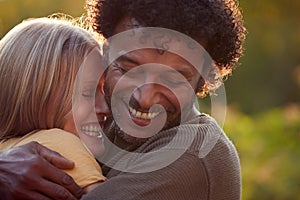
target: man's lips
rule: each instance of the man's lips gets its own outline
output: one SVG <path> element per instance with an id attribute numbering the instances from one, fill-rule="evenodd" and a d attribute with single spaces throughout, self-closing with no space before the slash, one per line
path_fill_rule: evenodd
<path id="1" fill-rule="evenodd" d="M 161 113 L 159 112 L 142 112 L 137 110 L 130 106 L 129 107 L 129 111 L 132 116 L 139 119 L 148 120 L 154 119 L 156 117 Z"/>

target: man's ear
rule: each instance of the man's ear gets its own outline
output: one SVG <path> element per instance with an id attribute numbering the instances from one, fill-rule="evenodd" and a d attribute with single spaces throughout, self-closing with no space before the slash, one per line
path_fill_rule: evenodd
<path id="1" fill-rule="evenodd" d="M 200 98 L 204 98 L 206 96 L 205 85 L 205 81 L 203 77 L 201 75 L 200 77 L 197 84 L 196 91 L 195 91 L 197 96 Z"/>
<path id="2" fill-rule="evenodd" d="M 105 66 L 108 65 L 109 61 L 109 45 L 108 41 L 104 41 L 106 42 L 103 42 L 102 47 L 103 58 Z"/>

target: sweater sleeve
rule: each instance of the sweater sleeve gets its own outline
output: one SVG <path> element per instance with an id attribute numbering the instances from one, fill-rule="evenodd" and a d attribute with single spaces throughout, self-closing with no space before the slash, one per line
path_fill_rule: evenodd
<path id="1" fill-rule="evenodd" d="M 209 199 L 218 200 L 241 200 L 241 176 L 240 163 L 238 155 L 236 150 L 234 146 L 231 142 L 226 135 L 222 135 L 212 150 L 203 160 L 205 164 L 209 177 L 210 187 Z"/>
<path id="2" fill-rule="evenodd" d="M 209 182 L 206 169 L 202 160 L 195 156 L 188 153 L 185 153 L 177 160 L 170 165 L 162 169 L 146 173 L 140 173 L 136 174 L 132 173 L 121 173 L 118 175 L 111 178 L 86 195 L 83 199 L 87 200 L 92 199 L 119 200 L 119 199 L 130 200 L 137 200 L 141 199 L 146 200 L 184 200 L 189 199 L 191 200 L 208 199 L 209 186 Z"/>

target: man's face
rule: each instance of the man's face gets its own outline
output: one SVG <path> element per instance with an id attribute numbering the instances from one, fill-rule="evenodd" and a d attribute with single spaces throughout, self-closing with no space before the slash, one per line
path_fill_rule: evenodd
<path id="1" fill-rule="evenodd" d="M 136 138 L 145 138 L 150 137 L 161 130 L 167 129 L 178 125 L 183 121 L 188 120 L 191 116 L 194 100 L 194 96 L 198 81 L 200 76 L 196 68 L 180 56 L 167 51 L 160 51 L 154 48 L 145 48 L 128 52 L 119 56 L 110 66 L 107 72 L 106 81 L 106 93 L 110 98 L 108 101 L 111 107 L 115 120 L 122 131 Z M 121 32 L 127 30 L 123 23 L 115 29 Z M 187 48 L 185 43 L 181 48 Z"/>
<path id="2" fill-rule="evenodd" d="M 115 61 L 112 64 L 108 70 L 106 80 L 108 93 L 110 97 L 115 96 L 116 101 L 110 100 L 112 108 L 116 110 L 121 122 L 124 121 L 122 126 L 126 126 L 125 118 L 132 120 L 138 127 L 141 127 L 136 135 L 132 129 L 128 134 L 138 137 L 148 137 L 153 135 L 152 132 L 157 132 L 160 130 L 154 130 L 157 126 L 151 126 L 149 131 L 144 132 L 142 127 L 150 126 L 151 122 L 157 125 L 159 122 L 166 121 L 162 128 L 167 129 L 180 124 L 181 120 L 188 118 L 189 112 L 192 108 L 194 97 L 194 92 L 196 88 L 199 76 L 196 69 L 190 64 L 179 56 L 168 52 L 161 54 L 155 49 L 145 49 L 134 51 L 121 56 Z M 182 117 L 182 110 L 185 111 Z M 124 129 L 124 127 L 119 128 Z"/>

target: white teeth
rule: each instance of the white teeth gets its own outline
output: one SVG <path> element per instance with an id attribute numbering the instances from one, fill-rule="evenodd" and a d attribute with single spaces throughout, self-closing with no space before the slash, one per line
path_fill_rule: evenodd
<path id="1" fill-rule="evenodd" d="M 101 128 L 100 128 L 96 126 L 86 125 L 88 126 L 83 126 L 81 127 L 81 131 L 85 133 L 87 135 L 94 137 L 102 138 L 102 132 Z"/>
<path id="2" fill-rule="evenodd" d="M 132 115 L 138 118 L 145 119 L 152 119 L 159 115 L 159 112 L 156 112 L 150 113 L 151 112 L 147 113 L 143 113 L 134 109 L 135 108 L 129 107 L 129 110 Z"/>
<path id="3" fill-rule="evenodd" d="M 147 113 L 143 113 L 141 116 L 141 118 L 148 119 L 148 114 Z"/>
<path id="4" fill-rule="evenodd" d="M 141 118 L 142 113 L 139 111 L 136 112 L 136 117 Z"/>
<path id="5" fill-rule="evenodd" d="M 136 115 L 137 111 L 134 109 L 133 108 L 132 114 L 135 115 Z"/>

